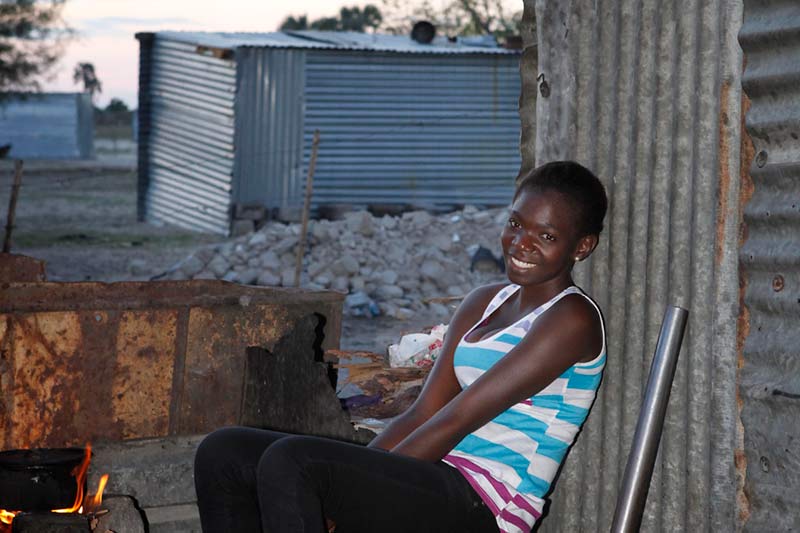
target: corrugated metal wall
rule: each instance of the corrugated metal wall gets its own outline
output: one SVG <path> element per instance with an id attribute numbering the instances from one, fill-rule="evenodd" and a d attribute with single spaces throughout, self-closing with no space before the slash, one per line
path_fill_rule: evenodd
<path id="1" fill-rule="evenodd" d="M 246 205 L 260 205 L 272 208 L 302 205 L 304 188 L 303 159 L 303 114 L 306 52 L 304 50 L 243 47 L 236 50 L 239 77 L 236 104 L 236 159 L 234 197 L 236 202 Z"/>
<path id="2" fill-rule="evenodd" d="M 747 239 L 741 251 L 748 335 L 744 345 L 740 389 L 744 455 L 746 459 L 745 497 L 749 500 L 745 510 L 750 516 L 744 528 L 748 531 L 800 531 L 800 373 L 800 200 L 800 5 L 796 0 L 766 1 L 745 0 L 744 25 L 739 38 L 746 57 L 743 89 L 751 101 L 745 124 L 753 142 L 753 164 L 749 168 L 752 179 L 752 196 L 745 209 Z"/>
<path id="3" fill-rule="evenodd" d="M 151 54 L 149 87 L 148 178 L 145 211 L 147 220 L 166 222 L 190 229 L 225 234 L 229 231 L 229 210 L 231 198 L 234 150 L 234 102 L 236 86 L 236 68 L 233 58 L 223 58 L 225 50 L 203 50 L 195 45 L 167 39 L 156 34 Z"/>
<path id="4" fill-rule="evenodd" d="M 43 93 L 31 94 L 24 98 L 13 97 L 0 103 L 0 147 L 10 143 L 12 147 L 7 157 L 23 159 L 88 159 L 94 157 L 93 143 L 94 129 L 92 102 L 90 96 L 84 93 Z"/>
<path id="5" fill-rule="evenodd" d="M 738 251 L 741 124 L 741 52 L 736 37 L 742 22 L 740 0 L 576 0 L 561 2 L 535 1 L 539 40 L 536 163 L 557 159 L 576 159 L 596 171 L 606 184 L 610 199 L 607 227 L 591 262 L 578 272 L 575 280 L 597 298 L 604 310 L 609 332 L 609 360 L 600 395 L 559 479 L 548 518 L 544 520 L 542 531 L 600 531 L 609 529 L 663 313 L 669 303 L 690 309 L 690 321 L 677 369 L 657 462 L 642 525 L 642 531 L 733 531 L 736 526 L 734 453 L 736 420 L 736 343 L 738 307 Z"/>
<path id="6" fill-rule="evenodd" d="M 314 183 L 314 206 L 324 203 L 364 204 L 368 203 L 446 205 L 465 203 L 504 205 L 511 196 L 514 179 L 520 166 L 518 101 L 520 87 L 517 55 L 443 55 L 308 51 L 306 72 L 305 157 L 307 162 L 313 131 L 318 128 L 322 134 Z"/>

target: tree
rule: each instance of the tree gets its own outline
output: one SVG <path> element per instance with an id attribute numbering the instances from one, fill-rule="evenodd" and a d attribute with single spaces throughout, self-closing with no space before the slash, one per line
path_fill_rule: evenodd
<path id="1" fill-rule="evenodd" d="M 48 74 L 51 69 L 61 56 L 65 40 L 71 36 L 71 31 L 60 17 L 65 0 L 0 0 L 0 93 L 39 90 L 39 79 Z"/>
<path id="2" fill-rule="evenodd" d="M 381 0 L 386 22 L 382 29 L 390 33 L 401 34 L 409 33 L 414 23 L 420 20 L 428 20 L 444 33 L 452 36 L 491 35 L 498 37 L 506 37 L 520 34 L 521 12 L 510 13 L 504 8 L 502 0 L 453 0 L 440 8 L 435 6 L 428 0 L 413 4 L 399 0 Z"/>
<path id="3" fill-rule="evenodd" d="M 129 108 L 125 102 L 118 98 L 112 98 L 104 111 L 108 113 L 121 113 L 128 112 Z"/>
<path id="4" fill-rule="evenodd" d="M 303 30 L 310 29 L 324 31 L 343 31 L 364 32 L 370 29 L 374 31 L 381 25 L 383 18 L 379 9 L 375 5 L 369 4 L 361 8 L 357 6 L 349 7 L 341 7 L 338 17 L 322 17 L 309 23 L 307 15 L 293 16 L 287 17 L 278 29 L 282 31 Z"/>
<path id="5" fill-rule="evenodd" d="M 93 64 L 81 62 L 75 65 L 73 72 L 73 81 L 77 84 L 82 83 L 84 92 L 89 93 L 91 98 L 94 99 L 96 93 L 102 93 L 102 85 L 96 74 Z"/>

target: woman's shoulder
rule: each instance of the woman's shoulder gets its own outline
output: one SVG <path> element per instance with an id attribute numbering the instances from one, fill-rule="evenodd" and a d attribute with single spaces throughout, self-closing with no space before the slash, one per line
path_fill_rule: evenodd
<path id="1" fill-rule="evenodd" d="M 464 298 L 462 305 L 466 304 L 470 306 L 476 306 L 481 307 L 481 313 L 487 307 L 493 298 L 505 288 L 514 286 L 507 283 L 499 282 L 481 286 L 474 289 Z"/>

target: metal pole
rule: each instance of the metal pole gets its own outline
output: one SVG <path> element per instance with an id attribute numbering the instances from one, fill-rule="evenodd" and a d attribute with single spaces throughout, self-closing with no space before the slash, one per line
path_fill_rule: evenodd
<path id="1" fill-rule="evenodd" d="M 311 157 L 308 171 L 303 209 L 302 214 L 302 224 L 300 238 L 296 250 L 296 258 L 294 282 L 295 287 L 299 287 L 302 268 L 302 261 L 305 250 L 310 209 L 310 204 L 313 186 L 313 180 L 316 164 L 320 139 L 320 132 L 318 129 L 314 131 L 312 146 Z"/>
<path id="2" fill-rule="evenodd" d="M 644 399 L 637 424 L 619 495 L 611 529 L 612 533 L 625 533 L 639 531 L 661 436 L 672 383 L 688 316 L 688 310 L 678 307 L 669 307 L 665 313 L 654 357 L 652 362 Z"/>
<path id="3" fill-rule="evenodd" d="M 5 235 L 2 249 L 2 253 L 9 253 L 11 248 L 11 237 L 14 226 L 17 201 L 22 178 L 23 164 L 23 160 L 15 160 L 15 167 L 14 176 L 9 203 L 7 218 L 7 223 L 5 229 Z"/>

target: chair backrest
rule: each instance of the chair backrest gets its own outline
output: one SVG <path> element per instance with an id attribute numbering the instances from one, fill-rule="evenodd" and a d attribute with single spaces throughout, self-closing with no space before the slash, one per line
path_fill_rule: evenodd
<path id="1" fill-rule="evenodd" d="M 613 533 L 634 532 L 639 530 L 663 427 L 664 420 L 681 345 L 688 317 L 688 310 L 678 307 L 669 307 L 665 313 L 642 404 L 618 498 L 611 529 Z"/>

